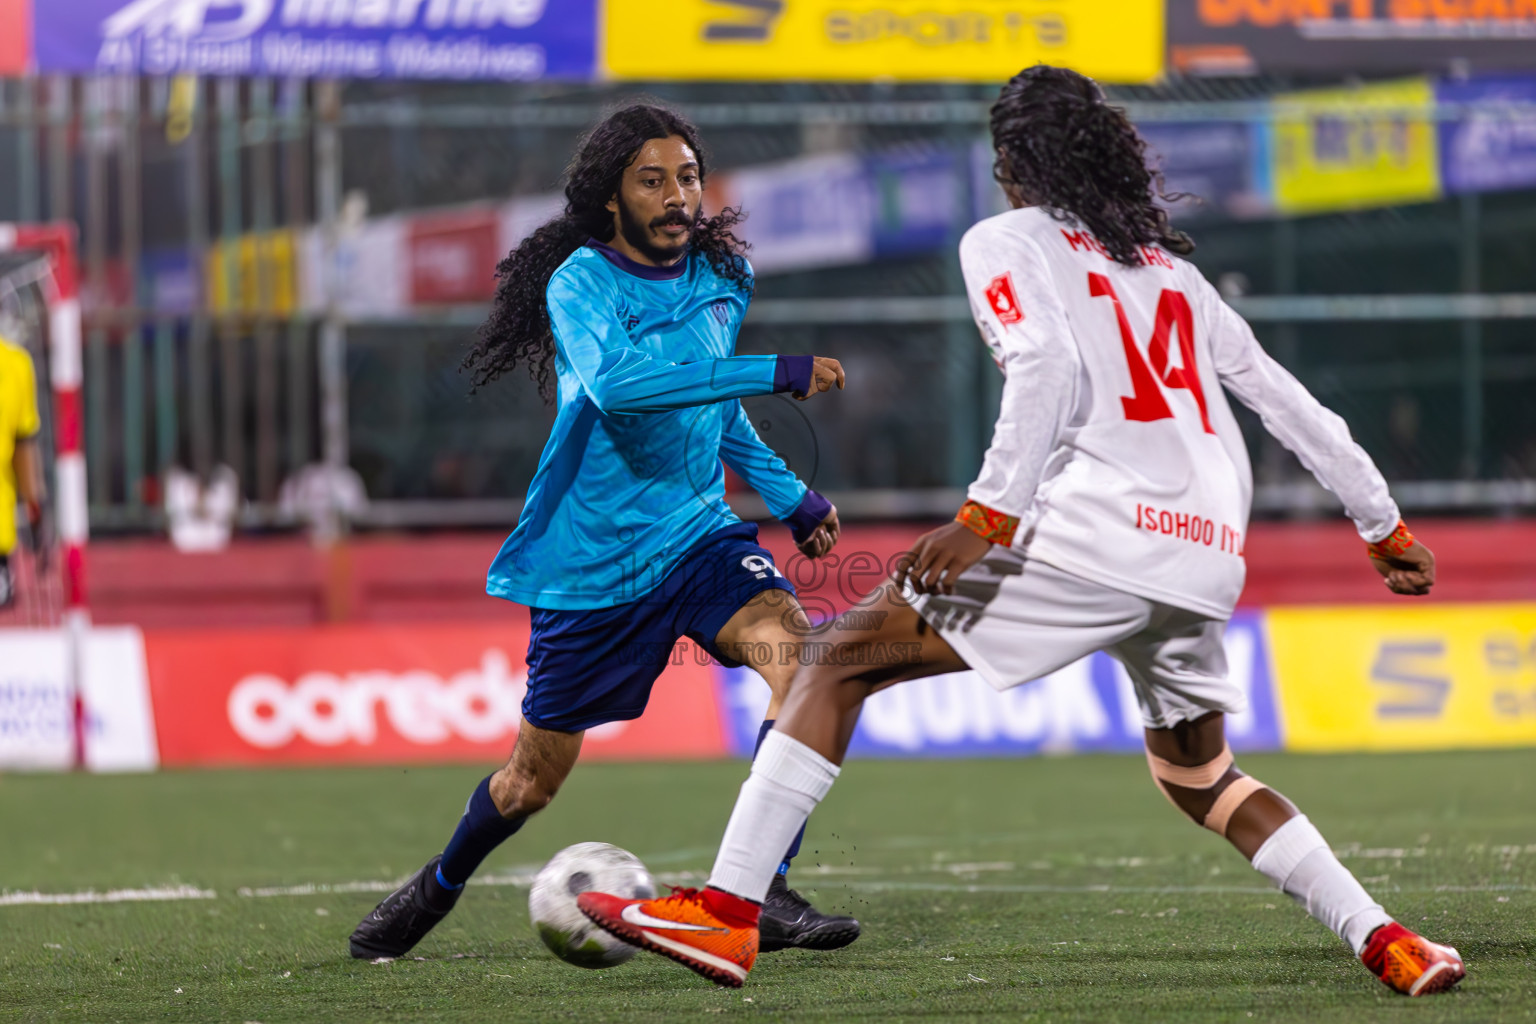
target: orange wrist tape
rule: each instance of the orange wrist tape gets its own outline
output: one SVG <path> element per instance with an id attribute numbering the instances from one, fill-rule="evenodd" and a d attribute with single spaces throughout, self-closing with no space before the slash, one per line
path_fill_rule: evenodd
<path id="1" fill-rule="evenodd" d="M 1402 520 L 1399 520 L 1396 529 L 1387 537 L 1380 541 L 1367 544 L 1367 549 L 1370 555 L 1383 559 L 1401 556 L 1416 540 Z"/>
<path id="2" fill-rule="evenodd" d="M 972 501 L 967 501 L 955 516 L 955 520 L 986 540 L 1006 547 L 1011 545 L 1020 521 L 1019 517 L 1006 514 Z"/>

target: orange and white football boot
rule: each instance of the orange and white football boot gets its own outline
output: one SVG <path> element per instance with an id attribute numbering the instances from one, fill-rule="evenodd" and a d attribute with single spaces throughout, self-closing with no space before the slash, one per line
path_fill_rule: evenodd
<path id="1" fill-rule="evenodd" d="M 576 898 L 579 909 L 600 927 L 626 942 L 674 960 L 723 987 L 741 987 L 756 958 L 759 946 L 758 920 L 760 905 L 717 889 L 674 888 L 669 896 L 642 900 L 632 900 L 597 892 L 583 892 Z"/>
<path id="2" fill-rule="evenodd" d="M 1394 922 L 1376 929 L 1371 935 L 1361 956 L 1363 964 L 1385 984 L 1397 992 L 1413 997 L 1447 991 L 1465 977 L 1465 967 L 1457 949 L 1431 942 Z"/>

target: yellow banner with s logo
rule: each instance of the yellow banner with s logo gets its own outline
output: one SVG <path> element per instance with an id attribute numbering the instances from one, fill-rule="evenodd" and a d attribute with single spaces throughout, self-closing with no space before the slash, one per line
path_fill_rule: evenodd
<path id="1" fill-rule="evenodd" d="M 665 80 L 871 80 L 1001 82 L 1034 63 L 1062 65 L 1106 82 L 1143 83 L 1161 74 L 1164 58 L 1164 0 L 676 0 L 662 5 L 650 0 L 605 0 L 605 62 L 608 73 L 617 78 Z"/>
<path id="2" fill-rule="evenodd" d="M 1414 750 L 1536 745 L 1536 604 L 1468 604 L 1396 608 L 1384 607 L 1274 608 L 1266 613 L 1286 749 L 1295 751 Z"/>

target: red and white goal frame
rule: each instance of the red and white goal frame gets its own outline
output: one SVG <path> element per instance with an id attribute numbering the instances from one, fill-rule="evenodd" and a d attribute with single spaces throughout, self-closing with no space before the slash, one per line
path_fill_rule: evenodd
<path id="1" fill-rule="evenodd" d="M 0 252 L 35 252 L 47 265 L 40 282 L 47 306 L 47 359 L 53 411 L 54 463 L 52 500 L 63 564 L 63 623 L 67 639 L 66 676 L 73 716 L 73 762 L 83 767 L 86 726 L 82 679 L 85 640 L 90 626 L 85 581 L 85 557 L 88 534 L 88 505 L 81 389 L 83 377 L 82 317 L 79 299 L 76 230 L 73 224 L 0 224 Z"/>

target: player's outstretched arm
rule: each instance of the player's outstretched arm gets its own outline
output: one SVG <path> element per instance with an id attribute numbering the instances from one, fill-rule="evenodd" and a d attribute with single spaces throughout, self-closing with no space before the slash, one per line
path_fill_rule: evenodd
<path id="1" fill-rule="evenodd" d="M 841 379 L 841 368 L 835 361 L 809 356 L 733 356 L 679 364 L 650 356 L 636 347 L 617 314 L 623 303 L 612 283 L 585 268 L 566 266 L 552 277 L 546 293 L 551 326 L 558 352 L 581 383 L 584 391 L 605 415 L 655 413 L 780 392 L 803 396 L 830 389 L 828 378 Z"/>
<path id="2" fill-rule="evenodd" d="M 840 528 L 835 507 L 823 497 L 806 486 L 776 453 L 763 442 L 738 402 L 724 413 L 720 446 L 721 459 L 764 499 L 771 513 L 789 528 L 800 551 L 809 558 L 818 558 L 830 552 L 837 541 Z"/>
<path id="3" fill-rule="evenodd" d="M 1248 324 L 1207 286 L 1215 366 L 1222 383 L 1232 394 L 1260 416 L 1265 428 L 1293 453 L 1317 480 L 1341 500 L 1367 546 L 1371 561 L 1392 591 L 1406 595 L 1426 595 L 1434 582 L 1434 557 L 1427 547 L 1415 541 L 1402 522 L 1398 508 L 1379 469 L 1354 439 L 1342 418 L 1322 405 L 1299 381 L 1261 348 Z"/>

